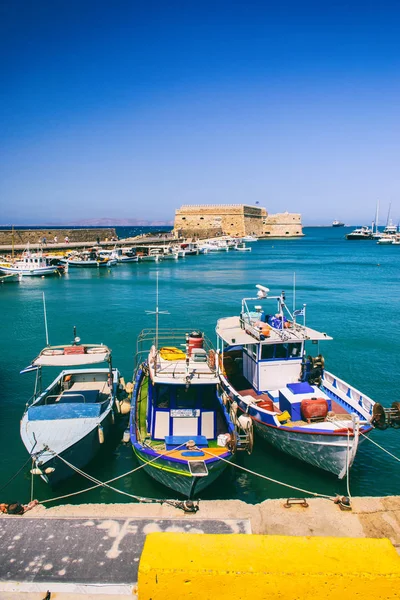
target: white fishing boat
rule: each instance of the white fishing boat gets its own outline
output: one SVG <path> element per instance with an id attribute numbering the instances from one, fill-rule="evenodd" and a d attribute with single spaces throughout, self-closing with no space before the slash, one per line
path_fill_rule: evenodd
<path id="1" fill-rule="evenodd" d="M 184 251 L 185 255 L 185 256 L 198 255 L 199 253 L 199 249 L 197 243 L 189 242 L 185 242 L 180 245 L 180 248 Z"/>
<path id="2" fill-rule="evenodd" d="M 147 262 L 159 262 L 163 260 L 163 253 L 162 248 L 158 246 L 153 247 L 145 247 L 141 250 L 137 252 L 140 261 Z"/>
<path id="3" fill-rule="evenodd" d="M 260 437 L 284 452 L 312 465 L 331 472 L 340 478 L 344 477 L 353 464 L 359 445 L 373 428 L 374 419 L 373 412 L 375 404 L 371 398 L 324 368 L 324 360 L 318 349 L 316 358 L 306 354 L 311 350 L 306 346 L 333 339 L 326 334 L 309 328 L 305 323 L 306 306 L 291 314 L 286 304 L 284 291 L 280 296 L 269 296 L 268 288 L 257 284 L 258 293 L 256 298 L 243 298 L 240 315 L 220 319 L 216 327 L 218 346 L 221 384 L 225 394 L 231 405 L 231 409 L 250 416 Z M 266 299 L 277 303 L 277 310 L 265 312 L 260 303 Z M 302 325 L 296 321 L 300 316 L 304 319 Z M 249 306 L 255 300 L 256 306 Z"/>
<path id="4" fill-rule="evenodd" d="M 61 259 L 61 262 L 70 268 L 103 268 L 113 266 L 118 262 L 116 260 L 107 256 L 101 256 L 95 249 L 90 251 L 76 252 L 71 253 L 67 258 Z"/>
<path id="5" fill-rule="evenodd" d="M 74 331 L 75 340 L 73 344 L 52 346 L 47 345 L 23 372 L 36 371 L 34 394 L 23 415 L 20 428 L 22 441 L 33 460 L 33 473 L 39 475 L 45 481 L 53 485 L 74 474 L 74 470 L 65 461 L 78 468 L 83 468 L 93 459 L 108 437 L 114 422 L 114 411 L 120 375 L 118 370 L 112 367 L 111 358 L 111 350 L 103 344 L 82 344 Z M 42 391 L 42 371 L 43 367 L 64 368 L 50 385 Z M 91 365 L 106 363 L 106 368 L 95 368 Z"/>
<path id="6" fill-rule="evenodd" d="M 134 250 L 130 249 L 115 248 L 112 250 L 100 250 L 98 254 L 100 257 L 107 258 L 115 263 L 113 264 L 120 263 L 129 263 L 133 262 L 137 263 L 139 259 Z"/>
<path id="7" fill-rule="evenodd" d="M 64 271 L 64 267 L 59 264 L 60 260 L 44 256 L 42 251 L 33 252 L 28 248 L 19 259 L 2 262 L 0 264 L 0 273 L 4 275 L 14 275 L 24 277 L 30 277 L 34 276 L 38 277 L 52 275 L 61 275 Z"/>
<path id="8" fill-rule="evenodd" d="M 242 242 L 254 242 L 258 241 L 258 238 L 252 235 L 246 235 L 241 238 L 242 240 Z"/>
<path id="9" fill-rule="evenodd" d="M 235 251 L 244 252 L 251 252 L 251 247 L 247 247 L 244 242 L 242 243 L 238 243 L 240 244 L 235 245 L 234 249 Z"/>

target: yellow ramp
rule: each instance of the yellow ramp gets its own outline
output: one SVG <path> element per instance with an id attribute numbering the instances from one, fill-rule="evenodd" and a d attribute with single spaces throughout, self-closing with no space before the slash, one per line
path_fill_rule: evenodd
<path id="1" fill-rule="evenodd" d="M 235 534 L 223 535 L 211 534 L 154 533 L 147 536 L 139 567 L 138 588 L 140 600 L 179 600 L 183 599 L 200 600 L 321 600 L 385 600 L 400 599 L 400 558 L 388 539 L 274 536 Z"/>

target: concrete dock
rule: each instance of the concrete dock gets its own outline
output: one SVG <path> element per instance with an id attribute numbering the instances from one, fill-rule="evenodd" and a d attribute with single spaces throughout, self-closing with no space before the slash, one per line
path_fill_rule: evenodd
<path id="1" fill-rule="evenodd" d="M 80 598 L 79 594 L 86 594 L 84 598 L 113 597 L 123 598 L 135 595 L 138 572 L 137 568 L 146 534 L 158 532 L 173 532 L 230 535 L 236 536 L 251 533 L 266 536 L 297 536 L 329 538 L 387 538 L 400 555 L 400 497 L 367 497 L 352 499 L 352 511 L 342 511 L 337 504 L 325 499 L 307 499 L 308 508 L 296 503 L 286 509 L 286 500 L 268 500 L 256 505 L 250 505 L 238 500 L 200 502 L 200 510 L 195 514 L 186 514 L 170 505 L 144 504 L 118 504 L 110 505 L 96 504 L 59 506 L 47 509 L 40 505 L 21 517 L 0 516 L 1 545 L 5 550 L 0 566 L 0 599 L 16 598 L 43 599 L 48 590 L 52 592 L 51 598 Z"/>

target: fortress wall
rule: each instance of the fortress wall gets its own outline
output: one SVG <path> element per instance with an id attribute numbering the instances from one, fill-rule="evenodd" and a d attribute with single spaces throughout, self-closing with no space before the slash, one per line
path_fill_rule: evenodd
<path id="1" fill-rule="evenodd" d="M 266 217 L 264 224 L 264 237 L 296 237 L 303 236 L 301 218 L 301 214 L 291 213 L 286 212 L 284 213 L 271 214 Z"/>
<path id="2" fill-rule="evenodd" d="M 35 245 L 42 242 L 45 237 L 48 244 L 53 242 L 56 235 L 59 243 L 63 242 L 67 235 L 70 242 L 94 242 L 99 238 L 101 242 L 116 237 L 116 232 L 115 228 L 101 228 L 79 229 L 61 229 L 49 228 L 47 229 L 27 229 L 25 230 L 15 229 L 13 234 L 11 230 L 0 230 L 0 245 L 10 245 L 14 242 L 16 244 L 25 244 L 29 243 Z"/>
<path id="3" fill-rule="evenodd" d="M 262 235 L 263 222 L 267 215 L 266 209 L 244 205 L 188 205 L 176 210 L 174 227 L 175 235 L 183 237 L 196 237 L 200 238 L 215 237 L 219 235 L 226 235 L 241 236 L 251 232 L 257 235 Z"/>
<path id="4" fill-rule="evenodd" d="M 300 214 L 286 212 L 269 215 L 265 208 L 246 205 L 219 205 L 185 205 L 176 210 L 174 229 L 176 237 L 206 238 L 215 237 L 221 235 L 230 235 L 235 236 L 254 235 L 258 237 L 298 237 L 303 235 Z"/>

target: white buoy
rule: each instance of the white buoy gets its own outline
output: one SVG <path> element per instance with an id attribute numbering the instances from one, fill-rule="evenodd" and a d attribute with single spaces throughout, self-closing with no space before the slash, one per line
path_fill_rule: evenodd
<path id="1" fill-rule="evenodd" d="M 105 439 L 103 427 L 100 424 L 98 427 L 98 431 L 99 443 L 102 444 L 104 443 Z"/>
<path id="2" fill-rule="evenodd" d="M 128 414 L 130 411 L 131 406 L 129 401 L 127 399 L 122 401 L 119 404 L 119 410 L 122 415 Z"/>
<path id="3" fill-rule="evenodd" d="M 32 468 L 30 471 L 31 474 L 34 475 L 42 475 L 43 473 L 41 469 L 39 468 Z"/>
<path id="4" fill-rule="evenodd" d="M 128 443 L 130 440 L 130 432 L 128 429 L 124 431 L 123 438 L 123 443 Z"/>

